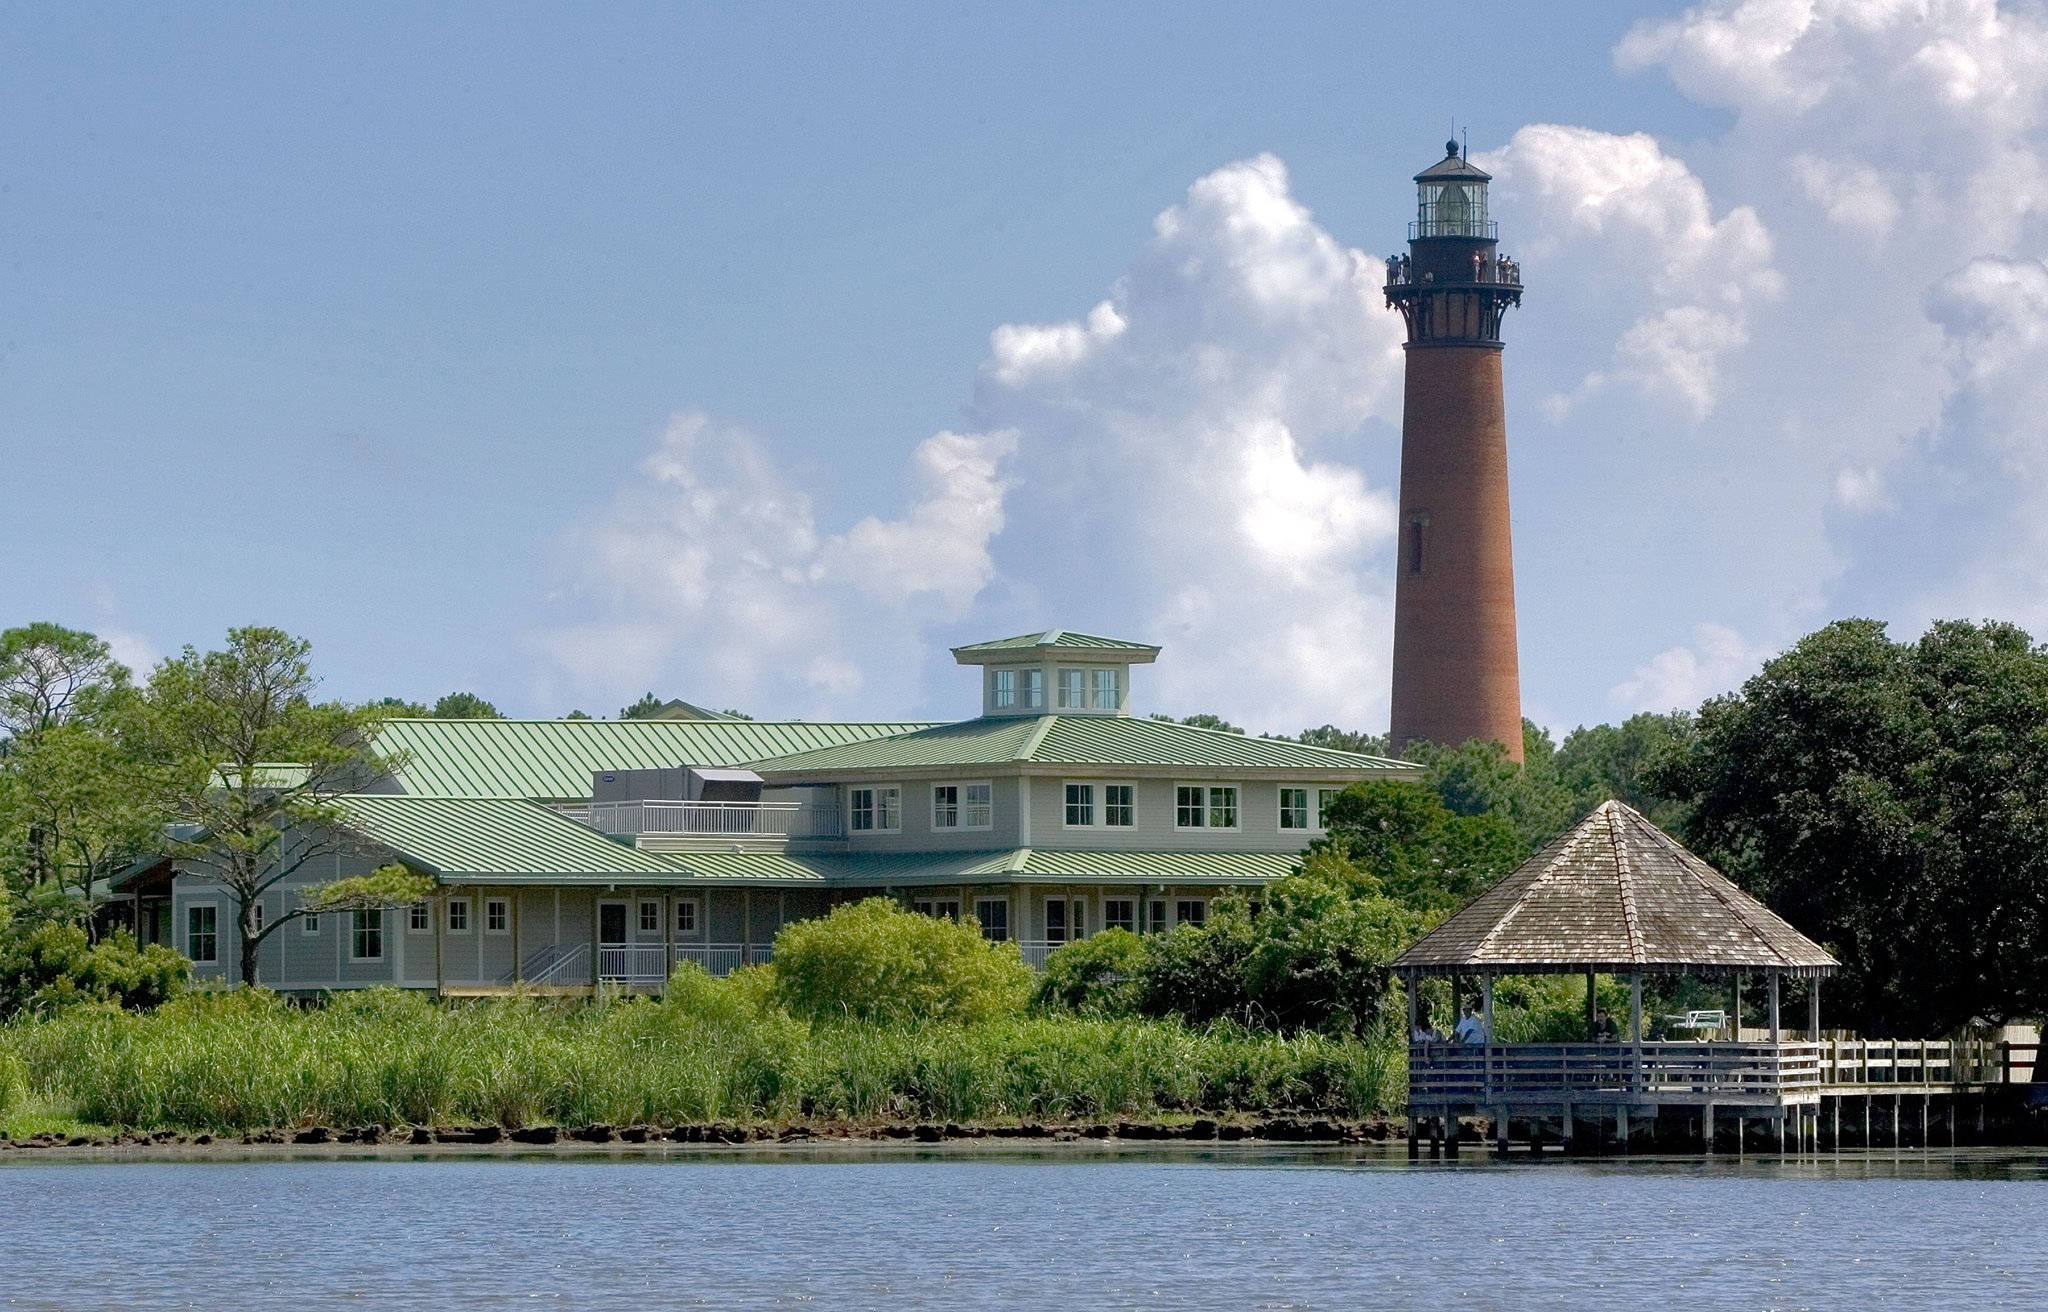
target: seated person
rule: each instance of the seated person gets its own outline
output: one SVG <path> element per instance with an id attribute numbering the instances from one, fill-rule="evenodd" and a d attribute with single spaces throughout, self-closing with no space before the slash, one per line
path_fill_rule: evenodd
<path id="1" fill-rule="evenodd" d="M 1483 1005 L 1482 1000 L 1474 998 L 1467 1001 L 1465 1013 L 1455 1028 L 1453 1041 L 1462 1044 L 1489 1044 L 1493 1040 L 1482 1013 Z"/>
<path id="2" fill-rule="evenodd" d="M 1443 1036 L 1431 1025 L 1428 1007 L 1424 1004 L 1418 1004 L 1415 1022 L 1411 1030 L 1411 1044 L 1437 1043 L 1443 1041 Z"/>
<path id="3" fill-rule="evenodd" d="M 1593 1041 L 1597 1043 L 1619 1043 L 1621 1035 L 1616 1022 L 1602 1007 L 1594 1012 Z"/>

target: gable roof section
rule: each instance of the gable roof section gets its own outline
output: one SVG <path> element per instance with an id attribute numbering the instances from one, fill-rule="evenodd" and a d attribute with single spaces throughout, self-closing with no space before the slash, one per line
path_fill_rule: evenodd
<path id="1" fill-rule="evenodd" d="M 681 882 L 679 868 L 664 855 L 624 846 L 535 802 L 520 799 L 429 797 L 361 794 L 342 799 L 349 829 L 398 853 L 409 862 L 444 878 L 543 883 L 615 880 L 623 882 Z"/>
<path id="2" fill-rule="evenodd" d="M 1032 764 L 1062 766 L 1321 771 L 1339 775 L 1365 773 L 1392 778 L 1413 778 L 1421 768 L 1403 761 L 1183 725 L 1168 721 L 1117 716 L 1047 716 L 1033 718 L 993 717 L 756 761 L 753 768 L 766 774 L 793 776 L 873 770 Z"/>
<path id="3" fill-rule="evenodd" d="M 1829 954 L 1631 808 L 1609 800 L 1397 957 L 1394 968 L 1428 974 L 1489 971 L 1507 973 L 1779 970 L 1798 975 L 1831 975 L 1838 964 Z"/>
<path id="4" fill-rule="evenodd" d="M 636 720 L 466 720 L 394 719 L 384 722 L 376 738 L 380 751 L 405 753 L 408 761 L 398 774 L 398 786 L 406 794 L 447 797 L 515 797 L 568 800 L 589 798 L 592 773 L 606 769 L 661 768 L 686 764 L 717 767 L 745 766 L 757 759 L 887 736 L 928 727 L 918 722 L 864 723 Z"/>

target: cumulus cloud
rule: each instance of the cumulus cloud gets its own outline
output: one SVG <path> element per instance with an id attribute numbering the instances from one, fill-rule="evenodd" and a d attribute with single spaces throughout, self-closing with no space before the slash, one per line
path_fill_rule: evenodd
<path id="1" fill-rule="evenodd" d="M 1283 163 L 1262 155 L 1211 172 L 1155 220 L 1154 233 L 1104 300 L 1068 322 L 996 326 L 972 396 L 973 432 L 932 435 L 910 453 L 907 502 L 899 512 L 832 531 L 761 439 L 698 414 L 679 416 L 611 502 L 568 542 L 560 608 L 574 613 L 538 639 L 569 683 L 620 693 L 671 685 L 690 698 L 812 714 L 900 714 L 918 707 L 924 663 L 948 642 L 1057 624 L 1161 641 L 1167 652 L 1139 695 L 1148 708 L 1215 711 L 1268 728 L 1385 719 L 1392 585 L 1383 556 L 1392 534 L 1395 501 L 1356 467 L 1366 428 L 1388 442 L 1399 406 L 1401 321 L 1382 305 L 1379 263 L 1336 242 L 1292 195 Z M 969 707 L 950 696 L 922 703 L 934 714 L 959 714 Z"/>
<path id="2" fill-rule="evenodd" d="M 1739 205 L 1716 218 L 1703 181 L 1648 134 L 1618 135 L 1580 127 L 1540 124 L 1521 128 L 1501 151 L 1477 157 L 1496 176 L 1504 207 L 1512 209 L 1523 228 L 1524 260 L 1535 271 L 1570 260 L 1579 269 L 1593 268 L 1603 287 L 1639 283 L 1644 289 L 1636 319 L 1618 335 L 1610 362 L 1587 373 L 1573 393 L 1552 398 L 1547 410 L 1560 419 L 1577 400 L 1620 382 L 1674 398 L 1697 419 L 1711 414 L 1719 399 L 1722 359 L 1747 343 L 1749 306 L 1779 296 L 1783 280 L 1772 264 L 1772 237 L 1754 209 Z"/>
<path id="3" fill-rule="evenodd" d="M 1694 708 L 1708 697 L 1728 691 L 1756 672 L 1775 651 L 1770 645 L 1751 643 L 1727 625 L 1706 622 L 1696 627 L 1693 642 L 1664 649 L 1636 668 L 1632 677 L 1612 687 L 1608 698 L 1624 714 Z"/>

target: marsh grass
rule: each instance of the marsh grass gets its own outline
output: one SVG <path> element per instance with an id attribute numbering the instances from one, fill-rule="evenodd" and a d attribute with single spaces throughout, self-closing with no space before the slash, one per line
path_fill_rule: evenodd
<path id="1" fill-rule="evenodd" d="M 815 1120 L 1000 1120 L 1280 1112 L 1359 1116 L 1395 1106 L 1406 1081 L 1399 1044 L 1264 1033 L 1224 1024 L 1195 1029 L 1173 1021 L 1022 1015 L 970 1024 L 804 1024 L 769 1004 L 757 982 L 684 973 L 663 998 L 581 1002 L 518 998 L 440 1004 L 393 990 L 370 990 L 306 1011 L 259 992 L 196 993 L 145 1015 L 90 1007 L 0 1029 L 0 1113 L 25 1104 L 64 1108 L 79 1121 L 129 1129 L 234 1132 L 308 1125 L 605 1124 Z"/>

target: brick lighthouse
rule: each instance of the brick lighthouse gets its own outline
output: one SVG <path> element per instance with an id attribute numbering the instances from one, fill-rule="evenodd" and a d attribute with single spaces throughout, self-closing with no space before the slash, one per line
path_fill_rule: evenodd
<path id="1" fill-rule="evenodd" d="M 1469 164 L 1453 140 L 1443 160 L 1418 175 L 1418 215 L 1409 232 L 1409 254 L 1388 261 L 1386 302 L 1402 311 L 1407 331 L 1390 740 L 1396 753 L 1416 739 L 1453 746 L 1474 738 L 1498 741 L 1518 763 L 1523 756 L 1502 373 L 1501 321 L 1522 295 L 1518 266 L 1496 254 L 1496 226 L 1487 216 L 1488 174 Z"/>

